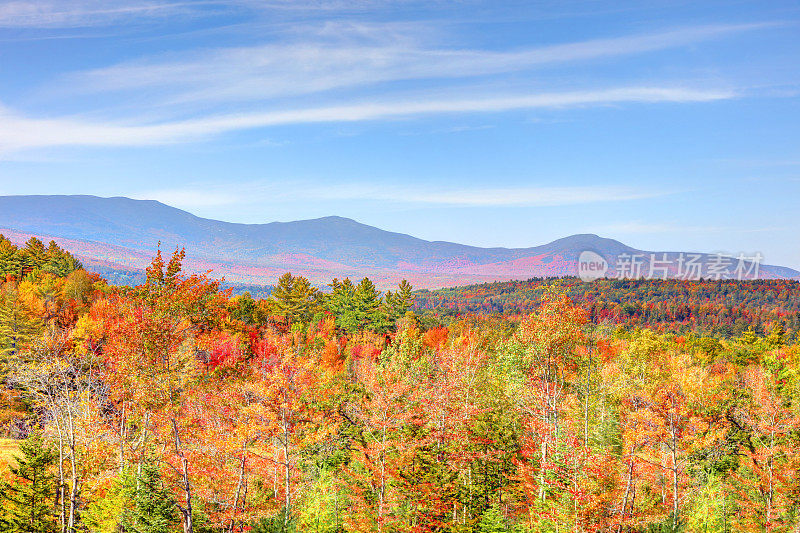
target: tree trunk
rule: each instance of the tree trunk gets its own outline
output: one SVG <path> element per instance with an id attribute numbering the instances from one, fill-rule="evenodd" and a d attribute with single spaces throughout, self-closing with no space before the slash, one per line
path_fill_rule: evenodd
<path id="1" fill-rule="evenodd" d="M 228 531 L 232 533 L 234 529 L 236 520 L 236 514 L 238 509 L 240 496 L 244 480 L 244 476 L 246 460 L 246 445 L 242 450 L 242 455 L 240 461 L 240 469 L 233 504 L 233 508 L 234 514 L 230 521 Z"/>
<path id="2" fill-rule="evenodd" d="M 588 348 L 588 363 L 586 381 L 585 397 L 584 399 L 585 403 L 584 422 L 584 433 L 585 447 L 588 448 L 589 430 L 589 413 L 590 407 L 589 403 L 590 399 L 590 382 L 591 374 L 592 356 L 591 345 Z"/>
<path id="3" fill-rule="evenodd" d="M 122 475 L 124 468 L 124 451 L 125 429 L 125 403 L 123 400 L 120 419 L 119 434 L 120 441 L 119 448 L 119 467 L 120 475 Z"/>
<path id="4" fill-rule="evenodd" d="M 539 495 L 539 500 L 545 500 L 545 474 L 546 476 L 545 466 L 547 455 L 547 443 L 544 438 L 541 445 L 541 457 L 540 472 Z"/>
<path id="5" fill-rule="evenodd" d="M 773 471 L 773 456 L 775 443 L 774 442 L 774 429 L 770 434 L 770 456 L 767 461 L 769 474 L 769 484 L 766 501 L 765 525 L 765 529 L 768 533 L 772 530 L 771 523 L 772 507 L 774 490 Z"/>
<path id="6" fill-rule="evenodd" d="M 60 422 L 60 415 L 56 406 L 54 409 L 54 418 L 58 434 L 58 463 L 59 483 L 56 498 L 56 504 L 60 507 L 59 512 L 59 517 L 62 533 L 66 533 L 66 500 L 64 496 L 65 489 L 65 485 L 63 464 L 64 460 L 63 453 L 63 429 Z"/>
<path id="7" fill-rule="evenodd" d="M 284 517 L 284 527 L 288 526 L 289 516 L 291 511 L 290 506 L 291 502 L 290 497 L 290 490 L 291 474 L 289 460 L 289 428 L 286 414 L 284 409 L 283 416 L 283 443 L 284 465 L 284 488 L 285 492 L 284 499 L 285 508 Z"/>
<path id="8" fill-rule="evenodd" d="M 182 450 L 182 446 L 177 427 L 176 419 L 172 418 L 171 423 L 173 429 L 174 443 L 176 455 L 180 458 L 182 478 L 182 487 L 185 499 L 184 506 L 178 506 L 183 518 L 183 525 L 184 533 L 193 533 L 193 518 L 192 497 L 191 486 L 188 475 L 188 462 Z"/>
<path id="9" fill-rule="evenodd" d="M 385 423 L 382 432 L 382 447 L 380 456 L 381 466 L 381 480 L 379 496 L 378 529 L 379 533 L 382 533 L 383 529 L 384 506 L 385 490 L 385 465 L 386 443 L 387 438 L 386 431 L 386 427 Z"/>
<path id="10" fill-rule="evenodd" d="M 677 437 L 673 414 L 670 412 L 670 421 L 671 443 L 670 449 L 672 461 L 673 493 L 673 532 L 677 532 L 678 521 L 679 501 L 678 486 L 679 476 L 677 458 Z"/>
<path id="11" fill-rule="evenodd" d="M 628 474 L 626 483 L 626 487 L 623 500 L 623 504 L 621 512 L 621 517 L 619 526 L 616 533 L 621 533 L 623 525 L 625 521 L 626 512 L 628 500 L 630 493 L 631 485 L 632 481 L 633 463 L 634 462 L 630 461 L 628 467 Z"/>
<path id="12" fill-rule="evenodd" d="M 69 512 L 67 531 L 71 533 L 74 531 L 77 510 L 79 489 L 79 484 L 76 461 L 76 439 L 74 421 L 71 410 L 71 408 L 68 404 L 66 407 L 69 415 L 69 432 L 68 436 L 70 451 L 71 479 L 71 486 Z"/>

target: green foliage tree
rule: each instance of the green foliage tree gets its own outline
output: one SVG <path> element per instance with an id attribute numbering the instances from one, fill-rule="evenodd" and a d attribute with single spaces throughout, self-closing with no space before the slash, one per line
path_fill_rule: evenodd
<path id="1" fill-rule="evenodd" d="M 0 483 L 0 500 L 3 504 L 0 508 L 0 524 L 7 533 L 54 533 L 57 529 L 57 520 L 55 515 L 56 477 L 53 471 L 57 458 L 56 453 L 37 430 L 18 446 L 23 455 L 17 458 L 18 466 L 11 466 L 12 481 Z"/>
<path id="2" fill-rule="evenodd" d="M 298 533 L 293 520 L 286 520 L 286 518 L 283 511 L 274 516 L 263 518 L 250 526 L 250 533 Z"/>
<path id="3" fill-rule="evenodd" d="M 180 530 L 180 520 L 172 493 L 164 486 L 158 467 L 151 461 L 144 461 L 138 473 L 129 469 L 124 470 L 104 497 L 91 503 L 83 517 L 83 522 L 92 533 L 116 533 L 122 531 L 132 533 L 169 533 Z"/>
<path id="4" fill-rule="evenodd" d="M 256 323 L 257 319 L 257 304 L 248 291 L 233 299 L 232 298 L 229 308 L 232 318 L 251 325 Z"/>
<path id="5" fill-rule="evenodd" d="M 772 328 L 769 334 L 766 339 L 766 341 L 770 348 L 776 348 L 786 344 L 787 337 L 787 333 L 782 323 L 776 323 Z"/>
<path id="6" fill-rule="evenodd" d="M 337 327 L 346 330 L 350 324 L 350 318 L 355 314 L 354 299 L 355 287 L 349 277 L 341 281 L 334 279 L 329 286 L 332 289 L 326 300 L 325 308 L 335 317 Z"/>
<path id="7" fill-rule="evenodd" d="M 135 476 L 129 469 L 125 469 L 106 492 L 104 496 L 90 502 L 82 516 L 83 522 L 92 533 L 117 533 L 120 529 L 123 517 L 131 509 L 136 482 Z"/>
<path id="8" fill-rule="evenodd" d="M 330 285 L 332 292 L 327 298 L 326 307 L 334 316 L 338 327 L 349 333 L 354 333 L 365 329 L 378 332 L 386 332 L 393 324 L 380 292 L 371 280 L 364 278 L 355 286 L 349 278 L 345 278 L 342 282 L 335 278 Z"/>
<path id="9" fill-rule="evenodd" d="M 73 256 L 68 252 L 62 249 L 52 240 L 48 246 L 45 256 L 45 261 L 41 267 L 42 271 L 51 273 L 59 277 L 65 277 L 75 271 L 82 269 L 81 263 Z"/>
<path id="10" fill-rule="evenodd" d="M 353 297 L 354 308 L 354 312 L 349 321 L 350 331 L 355 331 L 363 329 L 371 329 L 380 331 L 385 329 L 385 316 L 381 308 L 382 299 L 381 294 L 377 289 L 372 281 L 367 278 L 363 278 L 356 287 Z"/>
<path id="11" fill-rule="evenodd" d="M 157 466 L 151 462 L 146 462 L 141 465 L 141 472 L 137 477 L 135 486 L 127 485 L 126 490 L 133 502 L 132 509 L 126 511 L 122 516 L 121 525 L 124 531 L 131 531 L 137 533 L 169 533 L 177 530 L 180 526 L 180 521 L 173 496 L 164 486 Z"/>
<path id="12" fill-rule="evenodd" d="M 26 273 L 37 269 L 41 269 L 46 263 L 48 259 L 47 254 L 47 250 L 41 240 L 35 237 L 31 237 L 26 243 L 24 248 L 21 250 L 23 265 L 23 269 Z"/>
<path id="13" fill-rule="evenodd" d="M 483 514 L 477 528 L 477 533 L 506 533 L 509 531 L 507 527 L 506 522 L 498 506 L 495 504 L 488 508 Z"/>
<path id="14" fill-rule="evenodd" d="M 2 235 L 0 235 L 0 282 L 10 276 L 20 278 L 22 274 L 22 270 L 23 262 L 18 247 Z"/>
<path id="15" fill-rule="evenodd" d="M 20 280 L 24 275 L 34 271 L 39 271 L 49 273 L 59 277 L 65 277 L 74 271 L 82 269 L 81 263 L 69 252 L 61 248 L 52 240 L 47 248 L 40 240 L 34 237 L 28 240 L 24 248 L 20 249 L 0 234 L 0 282 L 10 275 Z"/>
<path id="16" fill-rule="evenodd" d="M 329 469 L 320 469 L 317 481 L 304 493 L 302 505 L 296 515 L 296 526 L 299 531 L 307 531 L 317 533 L 337 533 L 342 531 L 342 525 L 339 519 L 339 509 L 345 496 L 340 493 L 340 487 L 338 487 L 334 472 Z"/>
<path id="17" fill-rule="evenodd" d="M 293 323 L 309 323 L 319 305 L 320 297 L 318 289 L 311 284 L 308 279 L 301 276 L 296 277 L 289 273 L 285 273 L 279 280 L 278 284 L 270 295 L 270 299 L 274 306 L 276 314 L 285 317 Z"/>
<path id="18" fill-rule="evenodd" d="M 387 291 L 385 298 L 388 309 L 388 314 L 391 320 L 395 321 L 403 317 L 412 306 L 414 302 L 413 288 L 409 282 L 404 279 L 399 283 L 397 292 Z"/>

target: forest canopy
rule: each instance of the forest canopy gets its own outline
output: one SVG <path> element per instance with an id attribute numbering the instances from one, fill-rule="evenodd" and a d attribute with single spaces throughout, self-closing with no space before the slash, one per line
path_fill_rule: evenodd
<path id="1" fill-rule="evenodd" d="M 423 290 L 416 293 L 415 308 L 443 318 L 466 314 L 499 315 L 517 318 L 536 310 L 546 292 L 553 290 L 568 295 L 573 302 L 585 310 L 590 321 L 595 324 L 615 324 L 629 328 L 645 327 L 664 332 L 683 333 L 692 332 L 721 337 L 735 337 L 752 328 L 762 333 L 777 325 L 796 331 L 800 328 L 800 281 L 783 279 L 731 280 L 599 279 L 588 283 L 572 277 L 559 278 L 538 278 L 521 281 L 499 282 L 434 290 Z"/>
<path id="2" fill-rule="evenodd" d="M 578 285 L 572 280 L 515 282 L 506 293 L 499 284 L 432 292 L 414 292 L 408 282 L 382 294 L 370 280 L 334 280 L 323 291 L 302 277 L 284 274 L 266 299 L 221 289 L 221 281 L 182 271 L 183 250 L 165 259 L 159 251 L 138 287 L 111 286 L 97 275 L 85 272 L 68 252 L 31 241 L 21 249 L 0 238 L 0 296 L 0 451 L 0 530 L 14 532 L 454 532 L 561 532 L 796 531 L 800 522 L 800 352 L 797 343 L 797 287 L 787 282 L 728 282 L 723 286 L 638 283 Z M 705 323 L 682 327 L 703 308 L 746 311 L 723 336 Z M 503 302 L 503 314 L 479 313 L 486 298 Z M 619 307 L 635 322 L 597 319 Z M 681 297 L 689 312 L 670 308 Z M 445 307 L 459 314 L 419 310 Z M 450 305 L 461 300 L 475 309 Z"/>

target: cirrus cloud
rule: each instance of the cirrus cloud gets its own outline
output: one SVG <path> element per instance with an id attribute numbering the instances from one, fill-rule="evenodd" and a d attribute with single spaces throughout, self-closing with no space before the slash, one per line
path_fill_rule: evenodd
<path id="1" fill-rule="evenodd" d="M 179 208 L 190 209 L 253 204 L 261 206 L 299 200 L 313 200 L 317 202 L 377 202 L 426 207 L 547 207 L 635 201 L 675 194 L 676 191 L 617 185 L 590 186 L 574 185 L 556 187 L 539 185 L 504 187 L 441 187 L 420 185 L 412 188 L 388 185 L 376 186 L 365 182 L 338 183 L 325 185 L 305 184 L 301 186 L 278 182 L 260 183 L 256 182 L 222 186 L 211 184 L 195 183 L 190 187 L 149 190 L 128 195 L 138 199 L 153 199 Z"/>
<path id="2" fill-rule="evenodd" d="M 229 132 L 286 125 L 384 120 L 447 113 L 479 113 L 502 112 L 518 110 L 632 103 L 678 103 L 705 102 L 735 98 L 735 92 L 728 90 L 708 90 L 685 88 L 653 87 L 624 87 L 601 90 L 502 96 L 480 96 L 463 99 L 433 99 L 417 101 L 369 102 L 335 106 L 263 111 L 209 116 L 184 120 L 142 124 L 115 122 L 99 122 L 76 118 L 30 118 L 0 107 L 0 153 L 23 149 L 57 146 L 137 146 L 196 141 Z"/>
<path id="3" fill-rule="evenodd" d="M 775 25 L 770 23 L 711 25 L 678 28 L 652 33 L 581 41 L 515 50 L 456 49 L 431 47 L 396 34 L 388 24 L 374 25 L 338 23 L 325 25 L 322 29 L 307 28 L 303 41 L 243 47 L 221 48 L 179 54 L 170 58 L 147 58 L 65 75 L 58 84 L 58 93 L 86 94 L 148 91 L 150 104 L 172 105 L 179 103 L 225 103 L 260 100 L 409 80 L 450 80 L 494 76 L 548 66 L 552 67 L 574 62 L 635 55 L 675 48 L 739 33 L 763 29 Z M 334 34 L 333 40 L 320 34 Z"/>

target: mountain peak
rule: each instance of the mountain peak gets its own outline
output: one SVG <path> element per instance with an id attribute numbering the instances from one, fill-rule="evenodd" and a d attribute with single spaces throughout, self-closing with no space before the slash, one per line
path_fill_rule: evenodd
<path id="1" fill-rule="evenodd" d="M 574 254 L 578 254 L 583 251 L 606 252 L 616 254 L 626 251 L 634 251 L 634 249 L 616 240 L 599 236 L 595 234 L 574 234 L 551 242 L 544 246 L 549 249 L 557 249 Z"/>
<path id="2" fill-rule="evenodd" d="M 146 265 L 160 241 L 163 249 L 186 248 L 187 262 L 201 272 L 213 268 L 215 276 L 224 276 L 230 281 L 272 283 L 277 276 L 286 271 L 304 275 L 316 283 L 326 283 L 334 277 L 370 277 L 383 287 L 389 287 L 404 277 L 417 287 L 428 288 L 488 281 L 574 275 L 580 253 L 589 250 L 603 255 L 610 262 L 620 254 L 638 251 L 620 242 L 589 233 L 568 236 L 543 245 L 527 248 L 484 248 L 443 241 L 429 241 L 367 225 L 346 217 L 333 215 L 313 219 L 262 224 L 238 224 L 202 218 L 154 200 L 136 200 L 125 197 L 104 198 L 86 195 L 70 196 L 0 196 L 0 228 L 14 230 L 17 235 L 35 235 L 43 238 L 70 239 L 68 245 L 90 264 L 100 258 L 107 262 L 140 268 Z M 792 277 L 800 274 L 792 269 L 765 266 L 762 271 L 766 277 Z"/>

